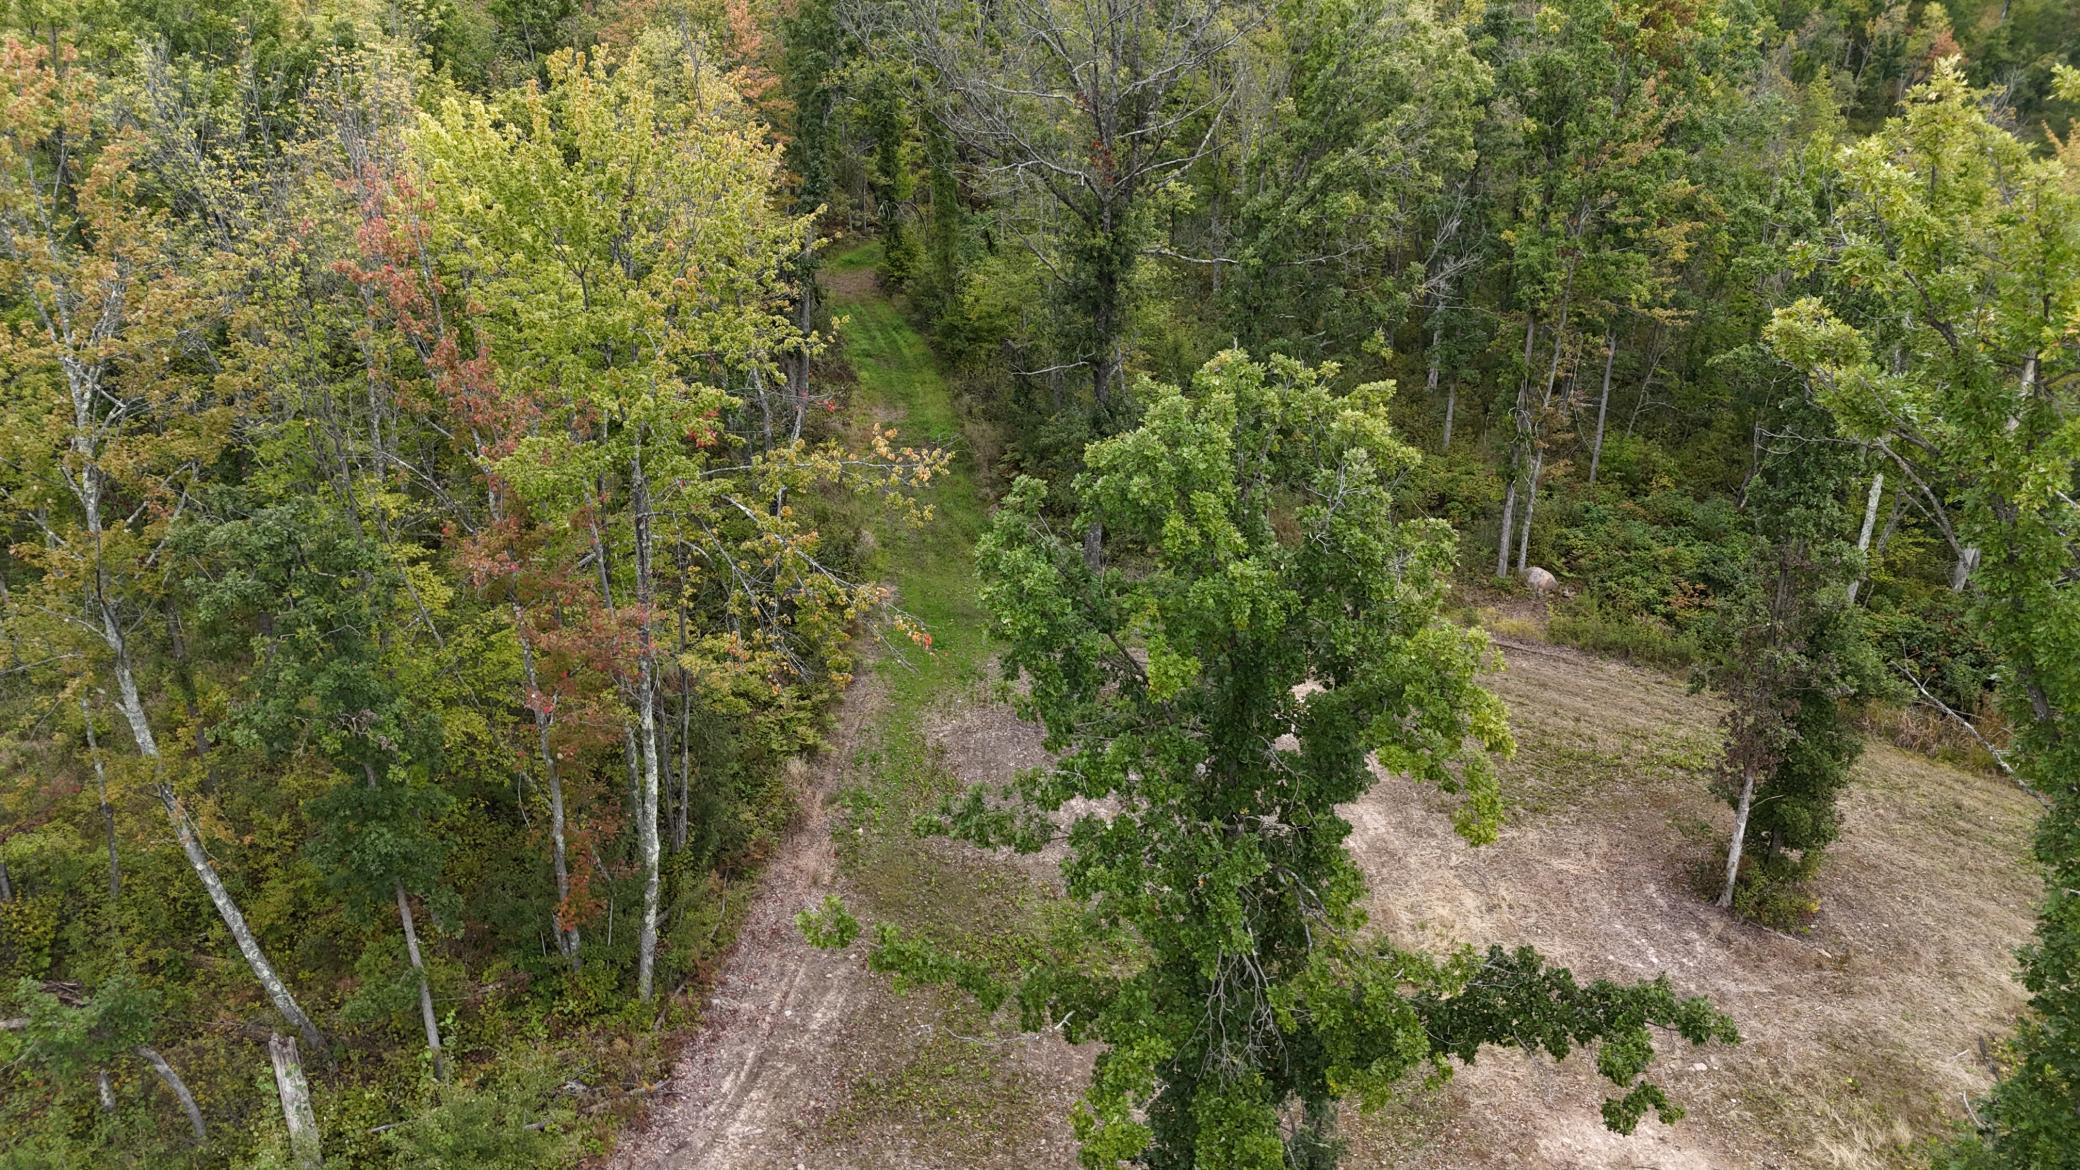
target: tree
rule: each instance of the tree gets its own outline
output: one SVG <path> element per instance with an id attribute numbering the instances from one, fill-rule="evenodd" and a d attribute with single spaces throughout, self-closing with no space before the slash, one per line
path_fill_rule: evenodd
<path id="1" fill-rule="evenodd" d="M 1474 55 L 1465 31 L 1438 16 L 1430 5 L 1391 0 L 1285 4 L 1266 48 L 1264 95 L 1232 114 L 1233 165 L 1195 167 L 1198 241 L 1175 240 L 1172 248 L 1208 254 L 1182 258 L 1227 276 L 1217 284 L 1228 329 L 1251 349 L 1301 355 L 1354 353 L 1377 336 L 1388 335 L 1416 304 L 1440 305 L 1465 267 L 1464 186 L 1475 158 L 1473 132 L 1492 86 L 1493 72 Z"/>
<path id="2" fill-rule="evenodd" d="M 1364 880 L 1343 846 L 1351 827 L 1336 811 L 1374 783 L 1371 761 L 1463 797 L 1455 823 L 1469 842 L 1493 840 L 1501 811 L 1492 757 L 1513 750 L 1500 703 L 1475 682 L 1489 651 L 1484 637 L 1441 616 L 1456 542 L 1442 521 L 1396 519 L 1388 484 L 1416 458 L 1385 423 L 1386 384 L 1335 397 L 1324 383 L 1334 371 L 1229 352 L 1208 363 L 1188 390 L 1150 385 L 1141 427 L 1092 446 L 1076 486 L 1079 525 L 1103 522 L 1110 568 L 1095 572 L 1043 516 L 1039 483 L 1020 480 L 979 548 L 985 598 L 1011 680 L 1027 684 L 1021 710 L 1043 722 L 1059 762 L 995 793 L 976 789 L 949 805 L 935 827 L 980 844 L 1032 849 L 1065 835 L 1064 875 L 1079 938 L 1108 940 L 1117 962 L 1044 962 L 1009 985 L 880 926 L 871 961 L 915 978 L 959 982 L 992 1003 L 1015 996 L 1026 1027 L 1060 1024 L 1069 1039 L 1105 1045 L 1073 1123 L 1090 1167 L 1134 1163 L 1165 1170 L 1333 1165 L 1335 1100 L 1383 1101 L 1407 1073 L 1501 1043 L 1563 1055 L 1577 1044 L 1600 1044 L 1599 1069 L 1625 1091 L 1603 1109 L 1608 1124 L 1628 1132 L 1648 1108 L 1671 1120 L 1679 1111 L 1642 1073 L 1652 1052 L 1648 1026 L 1672 1027 L 1694 1042 L 1735 1039 L 1730 1023 L 1701 1000 L 1678 1000 L 1667 984 L 1581 986 L 1527 949 L 1435 959 L 1362 937 Z M 826 942 L 849 933 L 842 906 L 805 921 Z M 1057 814 L 1079 797 L 1106 811 L 1077 813 L 1058 833 Z"/>
<path id="3" fill-rule="evenodd" d="M 802 223 L 774 214 L 770 205 L 772 152 L 711 116 L 675 134 L 663 132 L 655 67 L 634 55 L 616 69 L 606 53 L 590 58 L 565 52 L 548 59 L 549 87 L 510 94 L 500 117 L 484 104 L 452 102 L 419 138 L 441 216 L 434 245 L 459 249 L 481 272 L 480 294 L 493 315 L 515 325 L 502 366 L 535 379 L 519 386 L 548 412 L 550 426 L 520 442 L 498 469 L 530 504 L 570 517 L 588 541 L 601 588 L 597 601 L 622 639 L 620 680 L 628 707 L 629 767 L 643 891 L 637 970 L 638 998 L 652 997 L 660 891 L 657 528 L 679 491 L 700 491 L 703 447 L 712 446 L 725 394 L 691 375 L 705 357 L 737 367 L 770 362 L 791 337 L 788 319 L 762 307 L 782 261 L 800 250 Z M 617 510 L 627 519 L 625 546 L 604 528 Z M 509 210 L 487 222 L 476 214 L 487 198 Z M 732 303 L 757 306 L 742 313 L 712 311 Z M 602 216 L 600 206 L 619 206 L 623 215 Z"/>
<path id="4" fill-rule="evenodd" d="M 157 205 L 137 160 L 143 144 L 136 134 L 110 123 L 98 105 L 93 74 L 70 66 L 71 50 L 24 45 L 10 36 L 0 41 L 0 74 L 12 94 L 0 140 L 0 289 L 30 327 L 5 334 L 0 356 L 19 375 L 7 385 L 10 461 L 5 507 L 13 557 L 29 580 L 7 603 L 19 636 L 56 641 L 52 659 L 113 682 L 114 701 L 183 852 L 251 970 L 275 1006 L 315 1050 L 323 1039 L 274 968 L 220 876 L 174 783 L 178 768 L 160 750 L 138 626 L 159 607 L 164 548 L 191 504 L 191 489 L 223 447 L 230 411 L 211 397 L 184 353 L 209 323 L 224 265 Z"/>
<path id="5" fill-rule="evenodd" d="M 1698 228 L 1692 152 L 1715 135 L 1729 114 L 1717 90 L 1743 61 L 1745 12 L 1733 5 L 1621 0 L 1567 0 L 1538 8 L 1528 21 L 1512 5 L 1491 8 L 1486 53 L 1495 57 L 1496 94 L 1481 150 L 1498 229 L 1507 246 L 1510 297 L 1523 311 L 1524 328 L 1509 416 L 1513 425 L 1504 459 L 1505 487 L 1496 562 L 1498 577 L 1527 569 L 1531 531 L 1553 435 L 1572 396 L 1575 367 L 1595 355 L 1614 362 L 1617 329 L 1625 315 L 1657 309 Z"/>
<path id="6" fill-rule="evenodd" d="M 1036 198 L 1052 210 L 1054 226 L 1036 226 L 1022 237 L 1056 276 L 1065 350 L 1058 364 L 1088 377 L 1090 430 L 1103 436 L 1121 425 L 1133 275 L 1147 243 L 1149 204 L 1163 183 L 1203 155 L 1232 95 L 1212 67 L 1253 21 L 1248 6 L 1218 0 L 1155 4 L 1147 0 L 1102 0 L 1091 5 L 1029 0 L 997 5 L 964 0 L 888 5 L 898 32 L 937 95 L 933 112 L 967 153 L 1008 186 L 1007 196 Z"/>
<path id="7" fill-rule="evenodd" d="M 128 975 L 110 978 L 89 998 L 61 984 L 57 993 L 32 979 L 21 979 L 13 990 L 26 1015 L 6 1022 L 9 1031 L 20 1033 L 20 1057 L 62 1085 L 76 1088 L 94 1080 L 103 1097 L 103 1108 L 112 1107 L 107 1069 L 114 1061 L 130 1053 L 149 1054 L 156 1072 L 165 1064 L 147 1044 L 161 999 Z M 166 1083 L 178 1091 L 198 1140 L 203 1136 L 202 1124 L 194 1103 L 176 1075 Z"/>
<path id="8" fill-rule="evenodd" d="M 677 675 L 681 699 L 766 719 L 778 739 L 807 744 L 815 699 L 846 679 L 851 660 L 842 646 L 851 621 L 886 595 L 823 560 L 815 493 L 839 485 L 896 499 L 946 466 L 945 453 L 896 447 L 893 431 L 877 431 L 862 451 L 811 443 L 804 433 L 805 400 L 795 400 L 791 419 L 764 412 L 763 387 L 783 384 L 782 358 L 819 344 L 791 321 L 786 304 L 790 267 L 806 248 L 810 219 L 777 210 L 779 152 L 722 85 L 666 37 L 649 36 L 626 59 L 560 54 L 549 60 L 550 86 L 509 93 L 497 106 L 456 100 L 422 125 L 413 143 L 432 205 L 424 248 L 479 310 L 467 318 L 477 367 L 454 400 L 468 423 L 480 405 L 506 417 L 469 456 L 534 526 L 530 558 L 584 567 L 597 586 L 591 599 L 561 598 L 602 669 L 617 681 L 642 899 L 636 970 L 639 998 L 653 994 L 661 884 L 660 796 L 671 755 L 659 703 L 667 671 Z M 514 554 L 494 542 L 478 551 L 492 565 Z"/>
<path id="9" fill-rule="evenodd" d="M 1718 905 L 1766 918 L 1782 912 L 1765 904 L 1809 875 L 1840 830 L 1836 802 L 1862 749 L 1862 732 L 1842 708 L 1845 701 L 1876 686 L 1877 663 L 1850 592 L 1864 562 L 1849 534 L 1856 520 L 1846 495 L 1865 462 L 1858 447 L 1835 434 L 1832 417 L 1807 398 L 1803 386 L 1785 386 L 1781 370 L 1765 368 L 1753 375 L 1773 387 L 1780 400 L 1766 420 L 1766 447 L 1743 500 L 1756 535 L 1745 582 L 1716 617 L 1718 655 L 1700 677 L 1720 685 L 1730 702 L 1718 792 L 1736 811 Z"/>
<path id="10" fill-rule="evenodd" d="M 2080 706 L 2080 607 L 2073 590 L 2073 551 L 2080 513 L 2072 498 L 2080 446 L 2074 390 L 2080 367 L 2080 158 L 2069 143 L 2054 157 L 2039 156 L 1995 121 L 1953 58 L 1909 95 L 1904 113 L 1840 155 L 1841 195 L 1830 233 L 1808 251 L 1831 262 L 1836 287 L 1779 311 L 1767 334 L 1776 351 L 1811 374 L 1843 426 L 1875 443 L 1911 481 L 1956 547 L 1980 550 L 1970 581 L 1973 619 L 2001 655 L 1997 692 L 2016 732 L 2007 763 L 2048 802 L 2034 845 L 2047 884 L 2032 942 L 2021 951 L 2022 979 L 2032 998 L 2013 1042 L 2009 1069 L 1979 1112 L 1983 1128 L 1957 1159 L 1966 1166 L 2069 1167 L 2080 1140 L 2073 1086 L 2080 1085 L 2080 733 L 2072 725 Z"/>
<path id="11" fill-rule="evenodd" d="M 228 722 L 228 742 L 252 749 L 277 768 L 308 752 L 336 775 L 309 807 L 317 832 L 310 849 L 331 881 L 358 913 L 395 911 L 416 987 L 420 1020 L 435 1077 L 446 1079 L 446 1061 L 411 897 L 434 892 L 444 852 L 438 829 L 450 798 L 433 780 L 441 733 L 438 704 L 426 702 L 426 664 L 440 659 L 401 635 L 401 576 L 374 545 L 318 506 L 290 503 L 256 508 L 251 515 L 218 523 L 201 538 L 204 576 L 195 583 L 199 624 L 206 635 L 252 642 L 255 664 Z"/>

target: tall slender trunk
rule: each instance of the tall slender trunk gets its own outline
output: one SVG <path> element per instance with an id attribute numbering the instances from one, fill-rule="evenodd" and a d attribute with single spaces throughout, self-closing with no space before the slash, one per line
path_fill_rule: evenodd
<path id="1" fill-rule="evenodd" d="M 596 493 L 594 512 L 590 525 L 593 555 L 598 571 L 598 578 L 602 602 L 610 616 L 618 613 L 612 590 L 610 571 L 604 539 L 598 521 L 598 508 L 604 504 L 605 494 L 603 489 Z M 629 787 L 628 800 L 631 818 L 639 815 L 641 781 L 639 756 L 635 727 L 623 726 L 624 758 Z"/>
<path id="2" fill-rule="evenodd" d="M 1525 484 L 1525 505 L 1523 522 L 1518 536 L 1517 571 L 1522 573 L 1528 566 L 1528 547 L 1534 514 L 1539 479 L 1542 471 L 1543 457 L 1542 442 L 1528 409 L 1520 425 L 1520 434 L 1531 450 L 1532 462 Z M 1538 411 L 1541 415 L 1550 407 L 1567 336 L 1567 321 L 1571 305 L 1564 299 L 1555 332 L 1553 353 Z M 1528 360 L 1532 338 L 1527 330 L 1526 351 Z"/>
<path id="3" fill-rule="evenodd" d="M 4 860 L 0 860 L 0 903 L 10 902 L 14 900 L 13 891 L 9 874 Z"/>
<path id="4" fill-rule="evenodd" d="M 1426 400 L 1435 397 L 1441 374 L 1442 303 L 1432 309 L 1432 325 L 1427 367 L 1426 390 Z M 1447 394 L 1440 446 L 1440 451 L 1449 451 L 1453 428 L 1456 398 L 1456 378 Z"/>
<path id="5" fill-rule="evenodd" d="M 1517 481 L 1513 476 L 1508 485 L 1502 511 L 1496 570 L 1497 577 L 1508 577 L 1510 572 L 1510 554 L 1514 512 L 1517 495 Z"/>
<path id="6" fill-rule="evenodd" d="M 1732 908 L 1735 890 L 1756 780 L 1756 769 L 1751 765 L 1744 772 L 1742 788 L 1736 810 L 1736 817 L 1727 859 L 1725 882 L 1716 904 L 1722 908 Z"/>
<path id="7" fill-rule="evenodd" d="M 420 949 L 414 916 L 405 887 L 400 879 L 393 885 L 409 960 L 418 981 L 418 995 L 423 1026 L 436 1080 L 447 1080 L 447 1070 L 437 1018 Z"/>
<path id="8" fill-rule="evenodd" d="M 690 778 L 691 758 L 690 747 L 692 698 L 689 672 L 683 664 L 687 655 L 688 631 L 686 608 L 683 602 L 676 607 L 677 649 L 681 664 L 678 669 L 678 714 L 675 740 L 678 751 L 677 789 L 671 824 L 671 850 L 676 855 L 686 849 L 690 816 Z M 681 580 L 685 579 L 690 567 L 682 555 L 680 562 Z"/>
<path id="9" fill-rule="evenodd" d="M 1125 320 L 1124 295 L 1128 274 L 1114 258 L 1122 254 L 1117 235 L 1123 230 L 1110 197 L 1103 197 L 1099 209 L 1100 253 L 1093 279 L 1092 340 L 1093 440 L 1110 436 L 1114 426 L 1115 397 L 1122 368 L 1121 340 L 1122 324 Z M 1087 526 L 1082 540 L 1085 565 L 1094 573 L 1103 566 L 1103 525 L 1094 519 Z"/>
<path id="10" fill-rule="evenodd" d="M 1881 498 L 1885 476 L 1882 470 L 1875 472 L 1867 497 L 1866 507 L 1860 530 L 1857 548 L 1866 555 L 1865 572 L 1849 584 L 1847 601 L 1853 606 L 1868 576 L 1868 561 L 1878 508 Z"/>
<path id="11" fill-rule="evenodd" d="M 535 725 L 538 753 L 542 763 L 550 808 L 550 827 L 557 900 L 552 916 L 552 926 L 559 953 L 574 973 L 580 967 L 580 932 L 575 923 L 564 925 L 570 912 L 571 881 L 567 852 L 565 803 L 560 773 L 551 741 L 552 714 L 545 708 L 547 701 L 541 690 L 530 638 L 527 633 L 524 610 L 516 599 L 512 605 L 515 631 L 520 647 L 524 682 Z"/>
<path id="12" fill-rule="evenodd" d="M 153 1069 L 177 1099 L 188 1119 L 194 1138 L 198 1143 L 206 1140 L 206 1129 L 202 1115 L 194 1097 L 178 1073 L 154 1047 L 140 1044 L 135 1050 Z"/>
<path id="13" fill-rule="evenodd" d="M 1869 565 L 1882 557 L 1884 550 L 1895 531 L 1905 509 L 1909 496 L 1906 491 L 1895 491 L 1894 503 L 1888 514 L 1886 522 L 1873 543 L 1864 578 L 1858 583 L 1865 586 L 1869 584 Z M 1852 602 L 1864 595 L 1862 589 L 1852 590 L 1851 597 Z"/>
<path id="14" fill-rule="evenodd" d="M 1504 501 L 1498 544 L 1496 576 L 1508 577 L 1510 573 L 1510 556 L 1515 506 L 1519 484 L 1519 470 L 1531 438 L 1530 405 L 1529 397 L 1532 381 L 1531 363 L 1537 328 L 1537 315 L 1528 312 L 1522 356 L 1523 371 L 1512 417 L 1514 435 L 1507 456 L 1510 475 Z"/>
<path id="15" fill-rule="evenodd" d="M 1526 484 L 1524 512 L 1518 538 L 1517 569 L 1520 573 L 1528 569 L 1528 545 L 1531 537 L 1539 482 L 1542 473 L 1543 453 L 1539 452 L 1534 454 L 1531 470 Z"/>
<path id="16" fill-rule="evenodd" d="M 638 1000 L 647 1001 L 653 996 L 660 892 L 660 850 L 658 816 L 659 770 L 656 718 L 656 659 L 652 626 L 653 588 L 651 578 L 651 501 L 640 449 L 631 460 L 631 505 L 634 516 L 635 583 L 639 626 L 639 668 L 638 707 L 642 761 L 642 782 L 637 818 L 639 849 L 644 878 L 644 897 L 639 940 L 638 969 Z"/>
<path id="17" fill-rule="evenodd" d="M 114 812 L 109 800 L 105 762 L 100 752 L 91 709 L 86 697 L 83 693 L 79 699 L 87 743 L 97 784 L 99 807 L 104 826 L 109 867 L 108 890 L 111 901 L 119 898 L 121 889 L 121 870 L 117 845 Z"/>
<path id="18" fill-rule="evenodd" d="M 324 1051 L 324 1040 L 270 963 L 232 896 L 221 880 L 171 786 L 163 777 L 157 784 L 157 794 L 186 857 L 252 971 L 280 1014 L 292 1025 L 314 1051 Z M 127 653 L 127 645 L 110 612 L 103 607 L 104 632 L 116 649 L 115 666 L 119 691 L 119 707 L 128 722 L 141 755 L 157 764 L 162 759 L 138 694 Z"/>
<path id="19" fill-rule="evenodd" d="M 299 1170 L 318 1170 L 322 1165 L 321 1141 L 307 1083 L 294 1038 L 272 1034 L 269 1043 L 269 1052 L 288 1137 L 292 1161 Z"/>
<path id="20" fill-rule="evenodd" d="M 118 689 L 118 707 L 128 724 L 139 753 L 153 764 L 158 794 L 185 855 L 259 982 L 277 1009 L 315 1051 L 323 1051 L 323 1038 L 272 967 L 187 819 L 163 770 L 161 754 L 138 691 L 127 639 L 108 597 L 108 579 L 98 556 L 105 536 L 100 511 L 100 476 L 92 416 L 96 387 L 74 385 L 75 428 L 70 447 L 85 463 L 80 472 L 78 494 L 90 544 L 94 551 L 91 606 L 99 615 L 102 637 L 111 652 Z"/>
<path id="21" fill-rule="evenodd" d="M 1607 350 L 1606 365 L 1603 374 L 1595 427 L 1591 461 L 1587 482 L 1591 485 L 1596 484 L 1600 461 L 1600 456 L 1606 428 L 1606 421 L 1615 355 L 1616 340 L 1615 331 L 1607 332 L 1606 343 Z"/>

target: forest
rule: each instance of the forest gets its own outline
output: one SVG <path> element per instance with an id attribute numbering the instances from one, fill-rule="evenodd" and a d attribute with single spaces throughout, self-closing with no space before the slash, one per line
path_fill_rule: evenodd
<path id="1" fill-rule="evenodd" d="M 0 1169 L 555 1170 L 1574 1168 L 2080 1170 L 2080 470 L 2080 3 L 2045 0 L 0 0 Z"/>

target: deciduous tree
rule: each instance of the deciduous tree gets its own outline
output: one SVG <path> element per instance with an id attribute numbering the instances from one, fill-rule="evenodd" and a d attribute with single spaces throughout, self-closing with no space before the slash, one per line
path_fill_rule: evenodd
<path id="1" fill-rule="evenodd" d="M 1474 844 L 1493 840 L 1501 810 L 1493 757 L 1513 749 L 1501 703 L 1476 683 L 1489 652 L 1484 636 L 1446 621 L 1441 611 L 1456 542 L 1442 521 L 1397 518 L 1388 483 L 1416 459 L 1385 422 L 1386 384 L 1334 396 L 1322 371 L 1282 358 L 1260 364 L 1232 351 L 1210 362 L 1187 390 L 1151 385 L 1141 427 L 1092 446 L 1077 486 L 1078 523 L 1103 522 L 1111 567 L 1095 572 L 1042 512 L 1039 483 L 1015 486 L 979 549 L 988 607 L 1024 711 L 1042 722 L 1059 760 L 999 793 L 976 789 L 948 807 L 936 828 L 978 843 L 1032 850 L 1065 836 L 1064 875 L 1079 938 L 1110 943 L 1115 960 L 1042 962 L 1009 985 L 882 925 L 871 961 L 911 977 L 961 983 L 991 1003 L 1015 997 L 1026 1027 L 1059 1023 L 1068 1039 L 1104 1044 L 1073 1122 L 1087 1165 L 1266 1170 L 1334 1165 L 1336 1100 L 1385 1101 L 1408 1074 L 1503 1043 L 1562 1056 L 1577 1045 L 1598 1045 L 1598 1068 L 1623 1091 L 1603 1107 L 1607 1123 L 1627 1132 L 1649 1108 L 1670 1120 L 1680 1111 L 1643 1073 L 1652 1054 L 1649 1026 L 1673 1028 L 1693 1042 L 1735 1039 L 1730 1023 L 1701 1000 L 1678 998 L 1666 983 L 1582 986 L 1528 949 L 1433 958 L 1363 935 L 1365 882 L 1343 845 L 1351 827 L 1337 811 L 1376 783 L 1376 765 L 1461 796 L 1455 825 Z M 827 942 L 848 934 L 847 914 L 834 903 L 806 924 Z"/>
<path id="2" fill-rule="evenodd" d="M 2068 1165 L 2080 1144 L 2074 1089 L 2080 1082 L 2080 730 L 2080 614 L 2073 589 L 2073 551 L 2080 513 L 2073 496 L 2080 446 L 2074 391 L 2080 370 L 2080 163 L 2070 150 L 2041 157 L 1994 120 L 1953 59 L 1909 95 L 1904 113 L 1840 155 L 1842 193 L 1831 231 L 1810 253 L 1831 263 L 1837 286 L 1826 298 L 1806 298 L 1778 313 L 1768 335 L 1777 350 L 1812 374 L 1843 424 L 1881 444 L 1962 546 L 1981 551 L 1970 584 L 1975 620 L 2003 657 L 1997 687 L 2016 733 L 2008 762 L 2050 805 L 2039 823 L 2035 852 L 2047 883 L 2033 941 L 2022 950 L 2022 978 L 2032 997 L 2003 1080 L 1978 1112 L 1985 1125 L 1963 1164 L 2014 1168 Z"/>

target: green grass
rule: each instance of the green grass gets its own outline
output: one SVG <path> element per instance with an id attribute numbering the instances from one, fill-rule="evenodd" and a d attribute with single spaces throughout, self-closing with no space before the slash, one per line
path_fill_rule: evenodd
<path id="1" fill-rule="evenodd" d="M 929 649 L 898 636 L 872 667 L 885 696 L 852 761 L 834 839 L 843 871 L 863 919 L 897 925 L 947 951 L 1010 973 L 1042 943 L 1051 893 L 1003 861 L 918 838 L 911 821 L 961 784 L 926 736 L 925 719 L 932 710 L 963 701 L 984 701 L 991 659 L 986 616 L 979 603 L 974 548 L 989 507 L 953 395 L 924 338 L 911 326 L 897 300 L 855 279 L 827 282 L 827 296 L 844 356 L 859 379 L 854 407 L 865 419 L 898 428 L 897 444 L 943 446 L 954 453 L 951 468 L 924 493 L 931 514 L 919 524 L 889 516 L 874 521 L 875 574 L 894 588 L 896 605 L 931 636 Z M 1027 1115 L 1038 1097 L 992 1044 L 936 1032 L 922 1042 L 905 1042 L 895 1059 L 854 1093 L 832 1121 L 830 1137 L 847 1139 L 877 1128 L 925 1129 L 935 1141 L 976 1141 L 978 1158 L 1005 1130 L 1038 1123 Z M 988 1034 L 1000 1027 L 957 991 L 926 991 L 942 1016 L 963 1032 Z M 880 244 L 868 241 L 829 257 L 825 271 L 840 274 L 872 270 L 880 261 Z"/>
<path id="2" fill-rule="evenodd" d="M 888 698 L 851 771 L 857 783 L 841 796 L 848 832 L 840 835 L 841 855 L 868 911 L 970 956 L 1002 961 L 1029 944 L 1038 919 L 1030 882 L 982 859 L 953 860 L 910 835 L 909 822 L 959 785 L 926 739 L 923 717 L 934 708 L 982 693 L 990 658 L 986 617 L 979 604 L 973 549 L 988 509 L 969 453 L 959 445 L 961 429 L 953 392 L 897 301 L 877 291 L 834 292 L 829 301 L 846 357 L 858 377 L 858 406 L 899 429 L 898 441 L 949 446 L 955 455 L 949 473 L 935 480 L 925 496 L 932 515 L 919 524 L 892 517 L 876 523 L 877 573 L 896 589 L 896 602 L 931 638 L 929 649 L 903 640 L 875 663 Z M 828 266 L 838 272 L 858 271 L 879 262 L 880 244 L 872 241 L 834 255 Z"/>
<path id="3" fill-rule="evenodd" d="M 875 525 L 880 574 L 896 589 L 898 606 L 922 624 L 933 640 L 929 652 L 906 646 L 902 655 L 883 658 L 879 668 L 891 690 L 890 724 L 912 722 L 937 700 L 982 681 L 988 655 L 986 619 L 979 605 L 973 551 L 988 511 L 970 449 L 966 449 L 951 387 L 941 374 L 926 343 L 890 297 L 874 292 L 862 295 L 834 292 L 829 299 L 845 355 L 859 379 L 859 404 L 897 428 L 901 444 L 946 446 L 955 454 L 950 473 L 936 480 L 925 496 L 932 515 L 920 525 L 888 520 Z M 872 268 L 880 260 L 881 244 L 872 241 L 833 255 L 826 265 L 833 273 Z"/>

